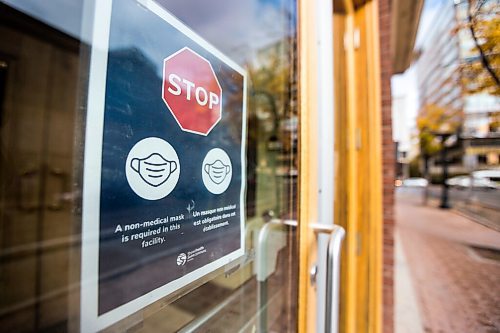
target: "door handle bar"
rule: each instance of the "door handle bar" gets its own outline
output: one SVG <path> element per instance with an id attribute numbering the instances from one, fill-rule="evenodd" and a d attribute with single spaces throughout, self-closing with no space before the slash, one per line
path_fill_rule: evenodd
<path id="1" fill-rule="evenodd" d="M 325 320 L 325 330 L 329 333 L 338 333 L 339 313 L 339 300 L 340 278 L 340 265 L 341 247 L 343 239 L 345 235 L 345 230 L 340 226 L 334 225 L 330 234 L 327 249 L 327 260 L 326 291 L 326 302 L 325 307 L 326 311 Z"/>
<path id="2" fill-rule="evenodd" d="M 345 234 L 344 228 L 338 225 L 333 225 L 314 223 L 310 225 L 310 226 L 316 234 L 328 234 L 329 238 L 327 248 L 327 270 L 326 274 L 325 323 L 325 332 L 330 333 L 338 333 L 339 313 L 339 300 L 340 278 L 340 269 L 341 247 Z M 296 220 L 288 220 L 272 219 L 271 222 L 296 227 L 298 224 Z"/>

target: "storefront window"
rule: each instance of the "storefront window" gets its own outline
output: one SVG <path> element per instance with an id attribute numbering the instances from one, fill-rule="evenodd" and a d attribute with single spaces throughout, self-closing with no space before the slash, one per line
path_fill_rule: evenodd
<path id="1" fill-rule="evenodd" d="M 0 2 L 0 267 L 0 332 L 57 332 L 89 330 L 156 332 L 197 331 L 296 331 L 297 264 L 296 229 L 275 223 L 273 218 L 297 218 L 298 139 L 296 5 L 295 1 L 151 1 L 121 0 L 100 2 L 86 1 L 5 1 Z M 233 219 L 242 226 L 224 233 L 225 221 L 207 223 L 217 236 L 202 268 L 223 257 L 228 261 L 192 275 L 180 256 L 178 264 L 169 261 L 185 234 L 173 237 L 153 234 L 157 227 L 166 227 L 172 233 L 196 222 L 196 213 L 224 207 L 243 216 Z M 192 88 L 192 94 L 185 98 L 214 112 L 220 105 L 220 118 L 208 118 L 207 123 L 183 119 L 186 106 L 176 110 L 174 99 Z M 155 143 L 154 138 L 167 143 L 176 153 L 177 159 L 168 156 L 170 148 L 144 155 Z M 245 244 L 238 255 L 225 257 L 231 249 Z M 201 72 L 212 76 L 210 89 L 205 85 Z M 101 122 L 100 137 L 88 134 Z M 99 214 L 88 216 L 89 202 L 97 203 L 93 209 Z M 87 267 L 97 267 L 96 276 L 87 274 Z M 174 57 L 184 51 L 189 63 Z M 143 188 L 135 188 L 130 177 L 135 177 Z M 188 169 L 200 161 L 199 172 Z M 145 221 L 154 224 L 155 228 L 144 228 Z M 102 99 L 101 110 L 93 95 Z M 87 162 L 98 161 L 98 170 Z M 97 283 L 98 289 L 88 288 L 88 284 Z M 154 219 L 166 217 L 165 224 Z M 104 67 L 94 67 L 104 59 Z M 182 265 L 187 269 L 174 274 Z M 133 217 L 140 212 L 144 220 Z M 169 87 L 174 97 L 166 96 Z M 98 238 L 87 237 L 89 231 Z M 125 241 L 125 236 L 138 238 Z"/>

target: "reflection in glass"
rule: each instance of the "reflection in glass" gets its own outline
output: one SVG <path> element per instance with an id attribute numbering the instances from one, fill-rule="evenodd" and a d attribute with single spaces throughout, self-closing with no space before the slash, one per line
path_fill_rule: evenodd
<path id="1" fill-rule="evenodd" d="M 88 49 L 78 41 L 80 21 L 92 21 L 92 17 L 83 17 L 81 1 L 67 1 L 64 6 L 53 6 L 56 1 L 39 8 L 37 2 L 24 1 L 0 3 L 0 219 L 0 332 L 55 332 L 74 331 L 79 322 L 79 219 L 83 144 L 82 139 L 88 69 Z M 297 149 L 298 135 L 296 29 L 296 1 L 274 0 L 229 1 L 161 0 L 160 4 L 221 51 L 246 69 L 249 77 L 247 101 L 248 115 L 246 207 L 246 255 L 238 262 L 118 323 L 108 330 L 121 331 L 132 328 L 138 332 L 211 331 L 218 332 L 295 331 L 296 320 L 297 254 L 295 229 L 269 223 L 272 218 L 296 218 L 297 202 Z M 135 57 L 154 58 L 158 56 L 138 42 L 142 36 L 130 35 L 120 41 L 115 50 L 124 60 L 124 66 Z M 161 77 L 161 69 L 153 65 L 146 70 Z M 105 170 L 103 176 L 111 182 L 116 175 Z M 146 94 L 136 89 L 137 101 Z M 240 130 L 235 126 L 232 135 L 238 138 Z M 155 89 L 145 83 L 140 89 Z M 135 19 L 124 14 L 122 20 Z M 125 81 L 120 83 L 125 89 L 129 83 Z"/>
<path id="2" fill-rule="evenodd" d="M 78 77 L 78 41 L 5 5 L 0 4 L 0 90 L 0 288 L 0 332 L 63 331 L 67 329 L 69 305 L 69 294 L 74 287 L 70 280 L 70 253 L 78 244 L 73 236 L 72 201 L 78 197 L 78 189 L 72 188 L 74 141 L 74 131 Z"/>

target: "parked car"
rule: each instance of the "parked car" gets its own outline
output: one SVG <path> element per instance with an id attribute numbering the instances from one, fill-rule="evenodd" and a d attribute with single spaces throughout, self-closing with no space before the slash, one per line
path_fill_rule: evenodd
<path id="1" fill-rule="evenodd" d="M 424 187 L 428 186 L 428 181 L 424 178 L 420 178 L 416 177 L 414 178 L 410 178 L 404 179 L 402 185 L 406 187 Z"/>
<path id="2" fill-rule="evenodd" d="M 451 187 L 460 188 L 462 188 L 469 187 L 470 183 L 470 176 L 455 176 L 457 177 L 453 177 L 446 180 L 446 184 Z"/>
<path id="3" fill-rule="evenodd" d="M 500 169 L 493 169 L 489 170 L 480 170 L 472 172 L 472 174 L 475 179 L 478 178 L 486 179 L 491 183 L 496 185 L 496 188 L 500 188 Z"/>
<path id="4" fill-rule="evenodd" d="M 495 189 L 499 188 L 499 185 L 487 178 L 480 177 L 476 177 L 473 172 L 473 177 L 466 175 L 453 177 L 446 180 L 446 185 L 459 189 L 465 189 L 471 187 L 475 188 L 488 190 L 489 189 Z"/>

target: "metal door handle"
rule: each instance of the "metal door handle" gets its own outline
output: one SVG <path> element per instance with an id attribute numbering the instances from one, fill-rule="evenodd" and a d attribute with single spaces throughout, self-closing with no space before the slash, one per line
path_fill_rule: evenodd
<path id="1" fill-rule="evenodd" d="M 331 333 L 338 333 L 339 313 L 339 297 L 340 275 L 340 258 L 342 241 L 345 235 L 345 230 L 340 226 L 334 225 L 329 238 L 327 249 L 327 261 L 326 292 L 326 303 L 325 307 L 326 311 L 325 316 L 325 331 Z"/>
<path id="2" fill-rule="evenodd" d="M 325 301 L 325 333 L 338 333 L 339 313 L 339 299 L 340 277 L 340 263 L 341 247 L 345 234 L 344 228 L 338 225 L 332 225 L 315 223 L 310 225 L 316 234 L 320 233 L 329 235 L 327 250 L 326 294 Z M 271 222 L 296 227 L 297 225 L 297 220 L 288 220 L 272 219 Z"/>
<path id="3" fill-rule="evenodd" d="M 327 266 L 326 278 L 325 317 L 325 333 L 338 333 L 339 313 L 339 299 L 340 277 L 340 263 L 341 247 L 345 232 L 344 228 L 338 225 L 316 224 L 312 224 L 311 228 L 317 233 L 329 234 L 329 238 L 327 246 L 327 259 L 326 268 Z"/>

